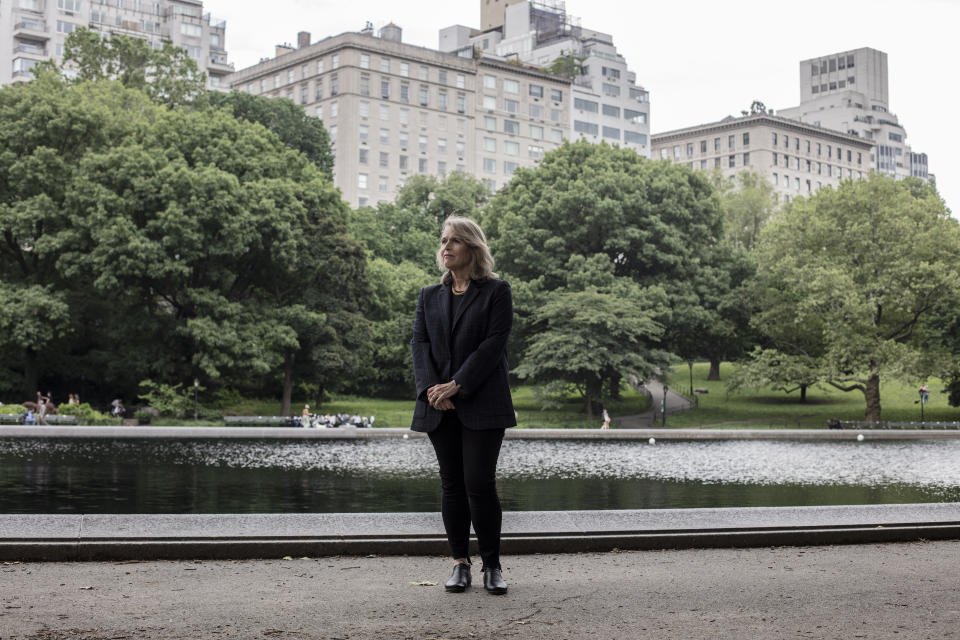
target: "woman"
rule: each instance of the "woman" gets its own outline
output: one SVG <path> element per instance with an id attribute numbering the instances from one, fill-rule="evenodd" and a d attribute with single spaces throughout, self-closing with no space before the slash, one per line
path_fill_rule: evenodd
<path id="1" fill-rule="evenodd" d="M 482 562 L 484 586 L 488 593 L 502 595 L 508 590 L 501 571 L 499 554 L 502 512 L 496 490 L 496 466 L 505 429 L 517 425 L 509 388 L 506 346 L 512 324 L 512 302 L 510 286 L 492 271 L 494 263 L 481 228 L 471 220 L 453 215 L 445 221 L 436 260 L 443 274 L 440 284 L 422 288 L 417 303 L 412 343 L 417 399 L 411 429 L 428 433 L 437 455 L 442 489 L 441 513 L 454 561 L 453 572 L 445 590 L 462 593 L 471 583 L 468 545 L 471 522 L 475 530 Z"/>

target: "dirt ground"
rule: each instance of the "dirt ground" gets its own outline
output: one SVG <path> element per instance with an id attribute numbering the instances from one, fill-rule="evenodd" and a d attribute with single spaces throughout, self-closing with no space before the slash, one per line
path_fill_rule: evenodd
<path id="1" fill-rule="evenodd" d="M 337 639 L 419 639 L 528 638 L 542 639 L 705 638 L 960 638 L 960 542 L 921 542 L 901 544 L 743 549 L 719 549 L 505 557 L 502 564 L 511 591 L 504 597 L 486 595 L 477 566 L 474 587 L 462 594 L 446 594 L 442 586 L 449 572 L 448 560 L 436 557 L 350 557 L 228 561 L 169 561 L 98 563 L 9 563 L 0 565 L 0 637 L 4 640 L 89 640 L 230 638 Z"/>

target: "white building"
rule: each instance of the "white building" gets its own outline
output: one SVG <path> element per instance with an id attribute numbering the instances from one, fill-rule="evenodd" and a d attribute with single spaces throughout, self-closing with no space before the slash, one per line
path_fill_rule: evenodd
<path id="1" fill-rule="evenodd" d="M 487 0 L 481 0 L 482 31 L 456 24 L 440 31 L 439 50 L 469 55 L 474 51 L 548 68 L 558 59 L 566 58 L 571 64 L 572 100 L 569 125 L 574 137 L 597 143 L 603 141 L 632 149 L 649 158 L 650 109 L 649 93 L 636 83 L 636 74 L 628 69 L 627 62 L 617 50 L 610 35 L 582 28 L 577 21 L 567 15 L 564 0 Z"/>
<path id="2" fill-rule="evenodd" d="M 220 88 L 226 75 L 233 72 L 233 65 L 228 62 L 225 46 L 225 22 L 211 19 L 210 15 L 204 13 L 202 0 L 2 0 L 0 4 L 0 85 L 33 78 L 31 70 L 36 63 L 46 59 L 62 60 L 64 43 L 69 33 L 82 26 L 109 36 L 116 34 L 144 39 L 157 49 L 168 43 L 184 48 L 197 62 L 199 69 L 207 74 L 209 88 Z"/>
<path id="3" fill-rule="evenodd" d="M 925 179 L 929 177 L 926 153 L 913 153 L 906 141 L 906 132 L 895 114 L 890 112 L 887 54 L 870 47 L 805 60 L 800 63 L 801 105 L 777 111 L 780 116 L 858 136 L 871 143 L 870 169 L 899 178 L 914 176 Z"/>

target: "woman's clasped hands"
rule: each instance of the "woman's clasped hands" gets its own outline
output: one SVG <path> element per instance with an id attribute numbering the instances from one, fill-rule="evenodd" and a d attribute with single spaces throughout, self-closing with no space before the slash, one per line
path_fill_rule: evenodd
<path id="1" fill-rule="evenodd" d="M 454 380 L 449 382 L 435 385 L 427 389 L 427 398 L 429 403 L 434 409 L 442 411 L 455 409 L 454 405 L 450 398 L 455 395 L 459 391 L 460 387 Z"/>

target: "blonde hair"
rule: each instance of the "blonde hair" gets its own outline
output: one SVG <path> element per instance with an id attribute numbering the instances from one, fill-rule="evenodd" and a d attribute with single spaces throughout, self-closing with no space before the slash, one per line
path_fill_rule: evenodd
<path id="1" fill-rule="evenodd" d="M 477 223 L 467 217 L 452 215 L 444 220 L 443 228 L 445 231 L 449 227 L 455 237 L 464 242 L 470 250 L 472 257 L 472 266 L 471 279 L 481 281 L 491 278 L 498 278 L 497 274 L 493 272 L 494 260 L 488 246 L 484 233 Z M 437 251 L 436 257 L 437 265 L 443 273 L 441 280 L 443 284 L 450 285 L 453 281 L 452 273 L 443 266 L 442 248 Z"/>

